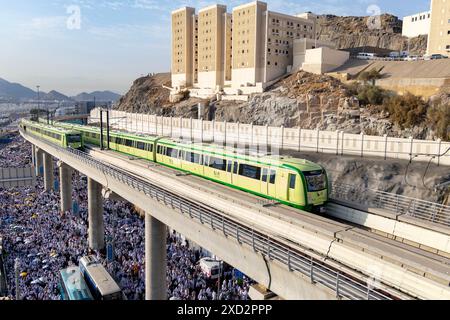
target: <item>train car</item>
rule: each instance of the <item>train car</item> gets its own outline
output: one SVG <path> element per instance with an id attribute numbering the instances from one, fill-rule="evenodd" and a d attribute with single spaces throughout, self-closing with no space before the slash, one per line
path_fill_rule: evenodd
<path id="1" fill-rule="evenodd" d="M 68 147 L 75 149 L 79 149 L 83 148 L 83 142 L 82 135 L 79 131 L 71 130 L 55 126 L 48 125 L 37 122 L 26 120 L 22 120 L 20 124 L 21 129 L 25 132 L 34 136 L 38 137 L 67 148 Z"/>
<path id="2" fill-rule="evenodd" d="M 304 210 L 315 212 L 323 212 L 329 196 L 328 178 L 325 169 L 317 164 L 306 160 L 290 157 L 259 154 L 245 155 L 245 150 L 241 152 L 235 149 L 206 144 L 199 144 L 187 143 L 160 137 L 131 134 L 115 131 L 110 131 L 110 149 L 129 155 L 148 160 L 216 182 L 278 202 Z M 94 145 L 100 145 L 100 128 L 94 127 L 64 124 L 61 126 L 82 132 L 85 141 Z"/>
<path id="3" fill-rule="evenodd" d="M 188 144 L 166 139 L 157 140 L 156 162 L 176 169 L 188 172 L 219 183 L 298 208 L 309 211 L 324 211 L 324 207 L 328 200 L 328 180 L 325 170 L 318 164 L 302 159 L 290 157 L 259 154 L 244 155 L 245 151 L 241 152 L 233 148 L 226 148 L 205 144 Z"/>

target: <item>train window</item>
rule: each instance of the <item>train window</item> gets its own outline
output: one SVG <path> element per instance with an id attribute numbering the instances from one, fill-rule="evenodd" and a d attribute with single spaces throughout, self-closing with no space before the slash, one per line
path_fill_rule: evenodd
<path id="1" fill-rule="evenodd" d="M 209 162 L 209 167 L 219 170 L 224 171 L 226 171 L 226 160 L 219 158 L 214 157 L 210 157 Z"/>
<path id="2" fill-rule="evenodd" d="M 165 154 L 167 156 L 174 158 L 178 158 L 178 151 L 180 150 L 176 149 L 167 147 Z"/>
<path id="3" fill-rule="evenodd" d="M 148 143 L 147 145 L 146 143 L 146 150 L 152 152 L 153 152 L 153 144 Z"/>
<path id="4" fill-rule="evenodd" d="M 184 160 L 192 163 L 200 164 L 201 162 L 201 155 L 194 153 L 190 152 L 186 152 L 184 158 Z"/>
<path id="5" fill-rule="evenodd" d="M 145 143 L 141 142 L 137 142 L 137 149 L 144 150 L 145 150 Z"/>
<path id="6" fill-rule="evenodd" d="M 261 179 L 261 168 L 259 167 L 254 166 L 245 164 L 240 164 L 239 169 L 239 175 L 249 178 L 259 180 Z"/>
<path id="7" fill-rule="evenodd" d="M 268 178 L 268 169 L 265 169 L 264 167 L 262 175 L 262 180 L 263 182 L 267 182 Z"/>
<path id="8" fill-rule="evenodd" d="M 232 165 L 233 165 L 232 161 L 228 161 L 227 168 L 227 172 L 231 173 L 232 171 Z"/>
<path id="9" fill-rule="evenodd" d="M 202 155 L 195 153 L 193 155 L 193 160 L 192 162 L 197 164 L 201 164 L 202 162 Z"/>
<path id="10" fill-rule="evenodd" d="M 162 154 L 162 147 L 163 146 L 159 145 L 157 147 L 157 154 Z"/>
<path id="11" fill-rule="evenodd" d="M 276 172 L 275 170 L 271 170 L 270 173 L 270 184 L 275 184 L 276 178 Z"/>
<path id="12" fill-rule="evenodd" d="M 238 173 L 238 169 L 239 165 L 238 162 L 234 162 L 233 169 L 233 174 L 237 174 Z"/>
<path id="13" fill-rule="evenodd" d="M 289 185 L 290 189 L 295 189 L 296 185 L 296 175 L 294 174 L 289 174 Z"/>

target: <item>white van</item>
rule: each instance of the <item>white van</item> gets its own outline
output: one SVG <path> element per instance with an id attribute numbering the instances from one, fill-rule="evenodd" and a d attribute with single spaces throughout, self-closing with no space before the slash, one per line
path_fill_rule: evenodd
<path id="1" fill-rule="evenodd" d="M 376 57 L 376 54 L 372 53 L 358 53 L 358 55 L 356 57 L 357 59 L 368 60 L 372 59 Z"/>
<path id="2" fill-rule="evenodd" d="M 199 262 L 199 264 L 203 273 L 205 274 L 207 278 L 214 280 L 219 278 L 221 274 L 222 270 L 222 261 L 215 260 L 209 257 L 205 257 L 207 258 L 202 258 Z"/>

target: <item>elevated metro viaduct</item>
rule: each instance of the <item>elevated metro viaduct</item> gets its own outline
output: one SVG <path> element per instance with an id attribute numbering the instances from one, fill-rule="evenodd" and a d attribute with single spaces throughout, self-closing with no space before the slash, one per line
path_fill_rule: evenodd
<path id="1" fill-rule="evenodd" d="M 72 207 L 72 170 L 77 170 L 88 177 L 88 238 L 89 248 L 95 250 L 102 250 L 105 246 L 103 218 L 103 197 L 120 197 L 132 203 L 146 212 L 145 219 L 145 268 L 146 300 L 167 300 L 166 271 L 167 262 L 166 251 L 166 234 L 167 226 L 179 232 L 191 240 L 219 256 L 232 265 L 237 266 L 246 274 L 280 294 L 287 299 L 336 299 L 336 295 L 332 291 L 314 284 L 308 279 L 285 269 L 282 265 L 267 261 L 263 256 L 252 249 L 228 238 L 207 226 L 188 219 L 181 219 L 174 211 L 149 197 L 138 193 L 129 187 L 106 177 L 101 170 L 94 169 L 78 160 L 62 154 L 55 148 L 32 137 L 23 135 L 32 145 L 37 175 L 44 177 L 44 185 L 47 191 L 53 188 L 53 164 L 50 160 L 53 154 L 58 160 L 60 182 L 61 212 L 68 212 Z"/>
<path id="2" fill-rule="evenodd" d="M 170 197 L 167 193 L 153 194 L 133 176 L 117 179 L 114 168 L 104 166 L 93 160 L 89 160 L 78 154 L 47 143 L 21 132 L 22 136 L 33 144 L 34 157 L 38 174 L 44 174 L 44 183 L 47 189 L 52 187 L 52 168 L 47 159 L 53 156 L 59 160 L 61 195 L 61 211 L 71 208 L 71 170 L 75 169 L 88 177 L 89 239 L 89 248 L 99 251 L 105 247 L 104 236 L 102 195 L 115 194 L 135 205 L 145 211 L 145 249 L 146 299 L 159 300 L 166 299 L 166 226 L 176 230 L 209 251 L 214 253 L 252 278 L 285 299 L 313 299 L 360 298 L 379 299 L 389 298 L 409 299 L 409 295 L 385 285 L 375 288 L 371 279 L 331 261 L 327 261 L 329 269 L 319 269 L 319 264 L 314 264 L 313 260 L 323 262 L 323 258 L 309 251 L 305 251 L 311 260 L 311 268 L 304 274 L 294 267 L 294 255 L 287 252 L 288 263 L 281 263 L 277 257 L 287 253 L 279 249 L 271 250 L 270 244 L 278 241 L 289 246 L 289 241 L 282 239 L 273 239 L 265 234 L 263 230 L 254 237 L 255 229 L 251 229 L 251 236 L 239 233 L 246 230 L 241 221 L 230 222 L 224 217 L 216 221 L 206 215 L 202 216 L 202 212 L 206 212 L 202 204 L 191 205 Z M 333 283 L 323 277 L 327 276 L 338 269 Z M 264 237 L 268 248 L 255 241 L 255 237 L 259 241 Z M 193 209 L 201 213 L 194 219 Z M 363 290 L 359 285 L 364 284 Z M 319 270 L 326 270 L 323 274 Z"/>

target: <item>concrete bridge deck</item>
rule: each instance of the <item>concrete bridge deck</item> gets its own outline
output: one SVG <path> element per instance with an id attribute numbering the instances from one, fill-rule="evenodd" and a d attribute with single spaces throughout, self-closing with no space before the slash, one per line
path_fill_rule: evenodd
<path id="1" fill-rule="evenodd" d="M 450 282 L 450 259 L 407 245 L 399 243 L 392 239 L 388 239 L 359 228 L 355 228 L 347 223 L 342 223 L 282 205 L 264 207 L 261 198 L 190 175 L 181 174 L 177 171 L 147 161 L 135 159 L 110 151 L 101 151 L 95 147 L 89 152 L 96 157 L 114 164 L 123 169 L 139 172 L 140 176 L 155 179 L 148 169 L 181 182 L 186 189 L 186 196 L 193 195 L 196 189 L 208 194 L 211 199 L 207 201 L 209 205 L 217 207 L 230 215 L 235 215 L 235 212 L 242 212 L 244 207 L 259 213 L 255 220 L 246 220 L 250 224 L 256 224 L 257 220 L 262 221 L 264 215 L 276 219 L 265 224 L 272 227 L 276 222 L 275 220 L 287 222 L 292 229 L 300 228 L 312 232 L 317 236 L 316 241 L 321 235 L 328 240 L 326 250 L 319 252 L 330 259 L 333 253 L 331 247 L 336 241 L 343 245 L 352 247 L 356 250 L 361 250 L 366 254 L 401 266 L 406 270 L 417 273 L 446 285 Z M 287 237 L 290 233 L 288 229 L 280 229 L 279 233 L 274 233 L 274 229 L 266 226 L 266 233 L 279 237 Z M 361 272 L 368 272 L 363 268 L 358 268 L 349 260 L 346 265 Z M 231 203 L 240 205 L 241 209 L 227 209 Z M 220 206 L 219 203 L 222 198 L 229 205 Z M 301 240 L 297 240 L 299 245 L 305 245 Z M 308 249 L 314 248 L 312 244 Z M 175 187 L 173 181 L 171 187 Z M 243 216 L 238 218 L 247 219 Z M 336 260 L 342 263 L 342 260 Z"/>
<path id="2" fill-rule="evenodd" d="M 400 248 L 392 246 L 388 241 L 375 241 L 372 234 L 360 230 L 356 232 L 353 227 L 301 211 L 301 215 L 286 206 L 263 207 L 259 198 L 208 182 L 193 176 L 178 175 L 173 171 L 141 160 L 131 161 L 125 156 L 110 152 L 91 151 L 97 160 L 91 160 L 84 156 L 46 143 L 22 133 L 25 138 L 40 148 L 141 208 L 163 223 L 170 226 L 224 259 L 284 298 L 289 299 L 316 298 L 329 298 L 337 296 L 323 280 L 315 282 L 311 273 L 310 279 L 300 272 L 292 271 L 289 250 L 287 253 L 288 263 L 282 264 L 276 256 L 286 254 L 278 249 L 271 251 L 270 245 L 275 243 L 289 245 L 291 251 L 306 253 L 312 258 L 318 259 L 318 263 L 324 263 L 356 279 L 369 279 L 375 272 L 380 283 L 377 287 L 398 297 L 412 296 L 425 299 L 440 299 L 450 296 L 448 285 L 448 270 L 441 257 L 436 257 L 415 253 L 406 247 Z M 146 183 L 152 183 L 183 198 L 183 202 L 201 204 L 202 210 L 213 212 L 222 219 L 222 231 L 220 232 L 220 220 L 214 225 L 214 220 L 199 216 L 200 224 L 193 219 L 177 212 L 176 207 L 183 213 L 183 203 L 166 202 L 166 197 L 158 201 L 149 196 L 145 188 Z M 256 249 L 253 234 L 259 235 L 258 241 L 267 238 L 269 249 L 264 256 Z M 241 225 L 237 229 L 236 240 L 231 239 L 225 228 L 225 220 L 229 223 Z M 243 231 L 250 230 L 250 241 L 239 237 L 239 230 Z M 115 169 L 99 164 L 98 159 L 114 165 Z"/>

